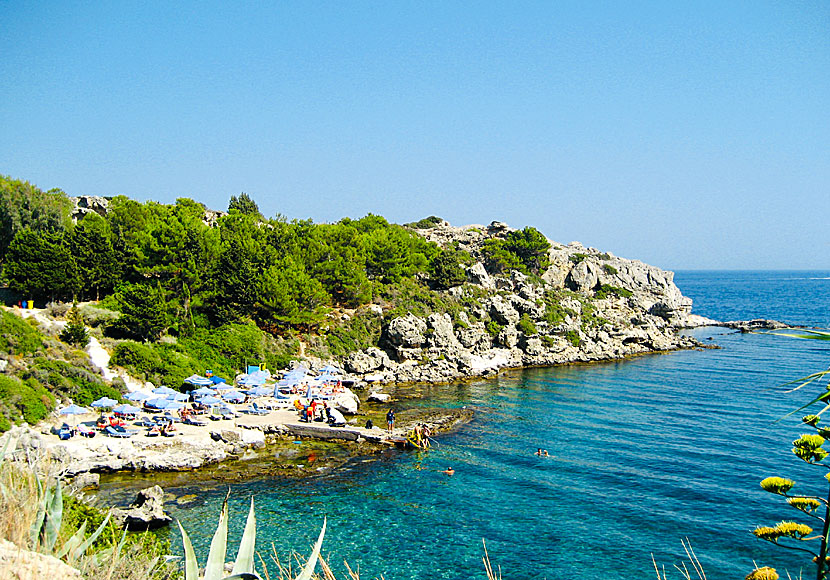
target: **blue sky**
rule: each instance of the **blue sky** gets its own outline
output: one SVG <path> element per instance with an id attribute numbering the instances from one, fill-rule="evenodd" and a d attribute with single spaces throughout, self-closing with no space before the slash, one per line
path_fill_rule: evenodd
<path id="1" fill-rule="evenodd" d="M 517 228 L 531 224 L 559 243 L 573 241 L 670 269 L 711 268 L 830 268 L 830 2 L 293 2 L 289 3 L 167 2 L 23 2 L 0 0 L 0 172 L 73 195 L 124 195 L 168 203 L 189 196 L 215 209 L 226 209 L 229 197 L 247 191 L 265 213 L 322 222 L 377 213 L 399 224 L 436 214 L 456 225 L 502 220 Z"/>

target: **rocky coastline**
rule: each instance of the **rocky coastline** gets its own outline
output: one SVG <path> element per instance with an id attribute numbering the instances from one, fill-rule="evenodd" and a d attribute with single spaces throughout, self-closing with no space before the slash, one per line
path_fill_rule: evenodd
<path id="1" fill-rule="evenodd" d="M 502 237 L 515 230 L 498 221 L 484 226 L 453 227 L 445 222 L 417 232 L 442 247 L 454 247 L 468 253 L 475 261 L 466 268 L 467 283 L 447 291 L 467 306 L 454 314 L 434 312 L 423 317 L 410 313 L 390 320 L 385 326 L 381 344 L 350 354 L 342 363 L 361 383 L 381 383 L 444 382 L 493 374 L 503 369 L 618 360 L 642 354 L 700 347 L 700 342 L 677 331 L 720 323 L 691 313 L 692 300 L 683 296 L 673 280 L 674 274 L 636 260 L 625 259 L 574 242 L 564 245 L 551 241 L 550 265 L 540 277 L 532 277 L 516 270 L 499 275 L 489 273 L 482 260 L 482 248 L 486 241 Z"/>
<path id="2" fill-rule="evenodd" d="M 501 271 L 486 262 L 486 244 L 508 237 L 515 230 L 498 221 L 485 226 L 454 227 L 444 221 L 413 231 L 444 249 L 452 249 L 470 258 L 464 266 L 465 282 L 441 292 L 453 308 L 429 309 L 389 318 L 382 303 L 372 303 L 359 311 L 337 310 L 331 315 L 343 323 L 356 316 L 378 317 L 383 332 L 377 344 L 351 353 L 333 362 L 306 357 L 311 369 L 335 362 L 348 373 L 345 383 L 362 393 L 360 405 L 371 410 L 374 399 L 377 423 L 389 401 L 386 385 L 443 383 L 492 376 L 508 369 L 618 360 L 650 353 L 708 347 L 680 330 L 716 324 L 744 331 L 785 327 L 772 321 L 719 322 L 692 314 L 692 301 L 675 286 L 673 272 L 571 242 L 566 245 L 549 240 L 548 265 L 537 277 L 515 270 Z M 247 417 L 215 429 L 167 440 L 137 438 L 121 440 L 105 438 L 58 444 L 47 428 L 15 427 L 3 437 L 14 440 L 17 454 L 48 453 L 62 465 L 65 476 L 89 473 L 188 471 L 240 458 L 288 439 L 334 441 L 371 453 L 388 448 L 391 443 L 382 430 L 360 427 L 367 414 L 356 416 L 357 408 L 343 410 L 352 416 L 351 424 L 339 430 L 297 422 L 293 411 L 259 420 Z M 435 432 L 453 428 L 470 416 L 444 410 L 428 420 Z M 108 202 L 105 198 L 75 198 L 76 214 L 106 213 Z M 219 213 L 207 212 L 205 220 L 214 221 Z"/>

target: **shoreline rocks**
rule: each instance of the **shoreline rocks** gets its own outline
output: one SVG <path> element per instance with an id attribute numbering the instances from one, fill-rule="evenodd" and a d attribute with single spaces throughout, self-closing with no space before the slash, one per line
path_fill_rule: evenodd
<path id="1" fill-rule="evenodd" d="M 161 527 L 168 525 L 172 522 L 172 518 L 164 512 L 164 491 L 160 486 L 156 485 L 139 491 L 137 497 L 127 509 L 113 508 L 112 513 L 112 519 L 118 525 L 132 531 L 144 531 Z"/>

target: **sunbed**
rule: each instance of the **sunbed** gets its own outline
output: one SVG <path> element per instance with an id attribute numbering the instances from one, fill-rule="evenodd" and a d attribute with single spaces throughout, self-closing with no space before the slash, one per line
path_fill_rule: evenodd
<path id="1" fill-rule="evenodd" d="M 131 437 L 136 433 L 127 430 L 123 427 L 117 426 L 107 426 L 104 431 L 108 436 L 119 438 L 127 438 Z"/>

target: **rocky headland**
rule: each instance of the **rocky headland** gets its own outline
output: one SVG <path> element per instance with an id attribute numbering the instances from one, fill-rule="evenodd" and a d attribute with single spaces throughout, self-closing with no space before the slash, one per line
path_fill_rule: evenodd
<path id="1" fill-rule="evenodd" d="M 495 273 L 486 268 L 482 248 L 487 240 L 506 236 L 513 230 L 499 221 L 483 226 L 453 227 L 445 222 L 430 228 L 415 231 L 444 248 L 453 247 L 468 253 L 475 260 L 466 267 L 466 283 L 445 291 L 463 305 L 454 312 L 434 312 L 425 316 L 410 314 L 392 319 L 385 325 L 381 345 L 350 354 L 343 362 L 347 370 L 366 382 L 440 382 L 495 373 L 500 369 L 620 359 L 641 354 L 701 346 L 695 339 L 677 333 L 682 329 L 719 323 L 691 313 L 692 303 L 673 282 L 673 273 L 638 261 L 627 259 L 573 242 L 564 246 L 551 240 L 550 265 L 539 277 L 526 275 L 518 271 Z"/>

